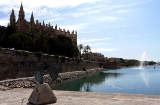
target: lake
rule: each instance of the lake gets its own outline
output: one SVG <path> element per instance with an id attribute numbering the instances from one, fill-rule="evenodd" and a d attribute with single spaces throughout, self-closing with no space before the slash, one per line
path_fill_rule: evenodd
<path id="1" fill-rule="evenodd" d="M 104 70 L 99 73 L 95 74 L 96 75 L 88 76 L 83 78 L 72 80 L 66 81 L 61 84 L 54 87 L 53 89 L 56 90 L 76 91 L 95 92 L 117 93 L 126 93 L 143 94 L 147 94 L 160 95 L 160 66 L 147 66 L 142 69 L 136 68 L 127 68 L 112 70 Z"/>

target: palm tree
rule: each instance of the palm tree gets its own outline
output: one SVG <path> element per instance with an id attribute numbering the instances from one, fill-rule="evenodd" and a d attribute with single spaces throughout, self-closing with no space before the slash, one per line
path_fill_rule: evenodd
<path id="1" fill-rule="evenodd" d="M 91 47 L 88 45 L 84 47 L 83 53 L 86 53 L 91 52 Z"/>
<path id="2" fill-rule="evenodd" d="M 84 47 L 83 52 L 83 54 L 87 53 L 87 51 L 86 47 Z"/>
<path id="3" fill-rule="evenodd" d="M 87 52 L 91 52 L 91 47 L 88 45 L 86 46 Z"/>
<path id="4" fill-rule="evenodd" d="M 84 48 L 83 44 L 79 44 L 81 45 L 78 45 L 78 47 L 80 54 L 80 59 L 81 57 L 81 53 L 83 48 Z"/>

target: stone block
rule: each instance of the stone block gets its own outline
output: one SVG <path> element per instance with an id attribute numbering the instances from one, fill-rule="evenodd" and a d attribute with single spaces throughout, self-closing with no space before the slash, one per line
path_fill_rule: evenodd
<path id="1" fill-rule="evenodd" d="M 35 105 L 50 104 L 56 103 L 57 99 L 55 95 L 50 87 L 47 83 L 42 84 L 38 85 L 34 88 L 34 89 L 30 96 L 28 100 L 29 102 L 30 103 Z"/>

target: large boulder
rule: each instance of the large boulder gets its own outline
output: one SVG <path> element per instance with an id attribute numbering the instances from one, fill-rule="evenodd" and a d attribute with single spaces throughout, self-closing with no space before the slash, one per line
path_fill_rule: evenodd
<path id="1" fill-rule="evenodd" d="M 56 103 L 57 99 L 55 95 L 50 87 L 47 83 L 42 84 L 38 85 L 34 88 L 34 89 L 30 96 L 28 100 L 29 102 L 30 103 L 35 105 L 50 104 Z"/>

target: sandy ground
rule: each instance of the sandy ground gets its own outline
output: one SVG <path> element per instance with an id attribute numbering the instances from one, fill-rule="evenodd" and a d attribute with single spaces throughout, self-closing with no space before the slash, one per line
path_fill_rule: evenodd
<path id="1" fill-rule="evenodd" d="M 114 94 L 110 93 L 106 93 L 84 92 L 80 92 L 62 91 L 54 91 L 55 94 L 58 100 L 56 101 L 58 102 L 53 105 L 160 105 L 160 96 L 152 95 L 144 95 L 126 94 L 117 94 L 119 93 Z M 29 97 L 32 91 L 32 89 L 11 89 L 13 90 L 1 91 L 0 92 L 0 105 L 26 105 L 27 101 L 28 101 L 28 97 Z"/>

